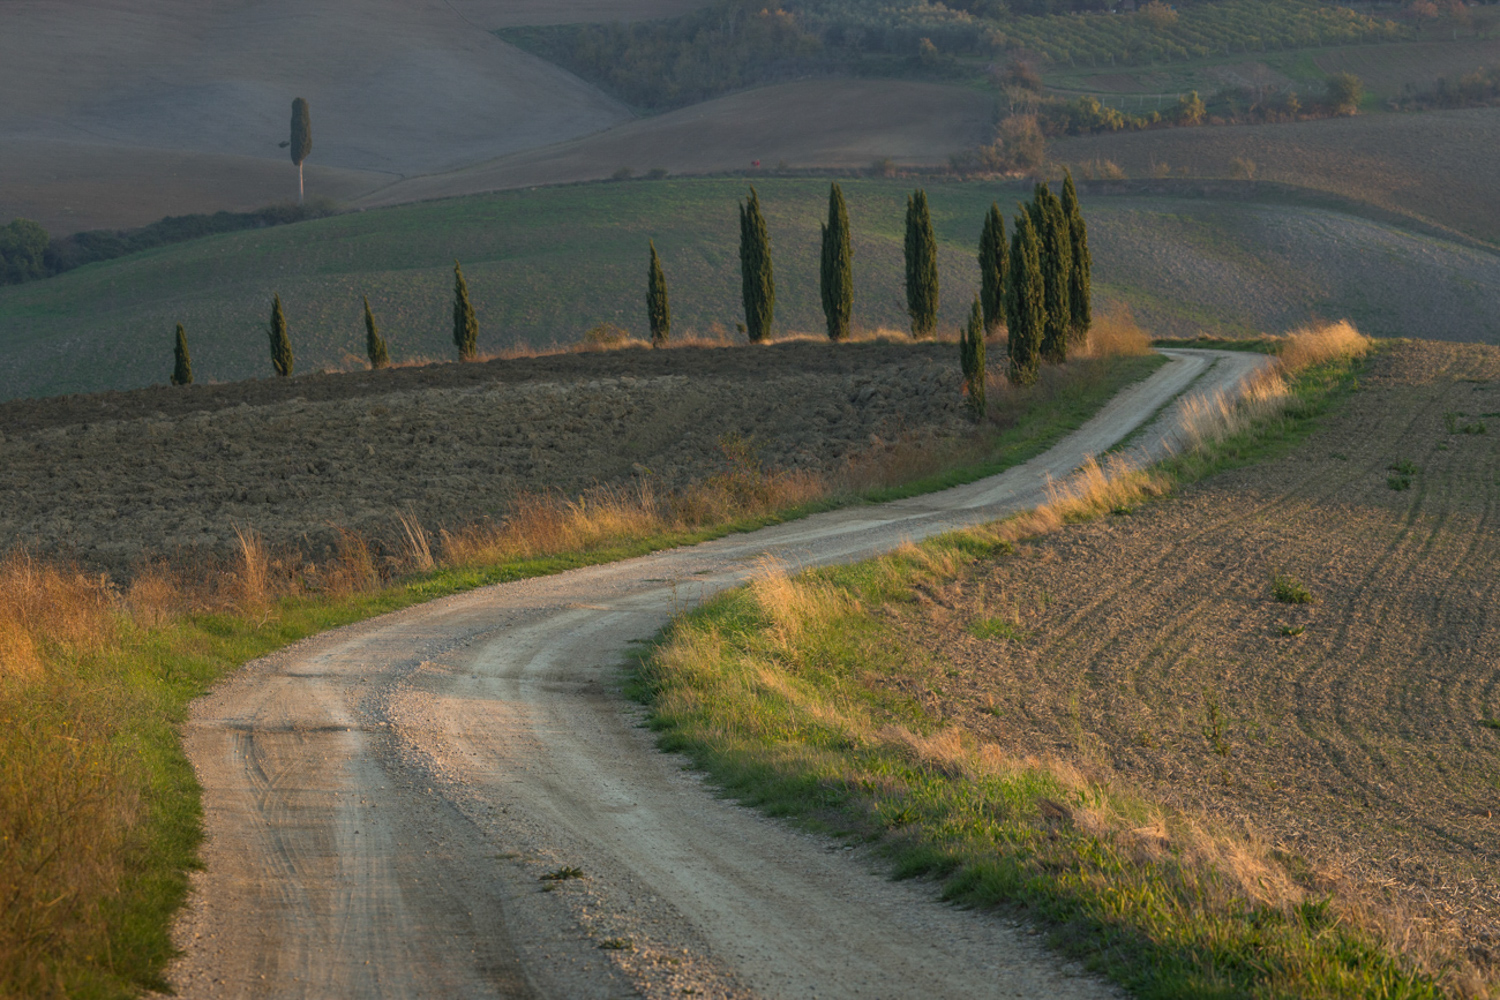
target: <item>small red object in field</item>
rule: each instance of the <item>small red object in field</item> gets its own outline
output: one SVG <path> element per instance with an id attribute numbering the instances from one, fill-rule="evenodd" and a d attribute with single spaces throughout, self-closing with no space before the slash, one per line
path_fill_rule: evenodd
<path id="1" fill-rule="evenodd" d="M 759 168 L 761 164 L 759 160 L 753 160 L 752 163 L 752 167 Z"/>

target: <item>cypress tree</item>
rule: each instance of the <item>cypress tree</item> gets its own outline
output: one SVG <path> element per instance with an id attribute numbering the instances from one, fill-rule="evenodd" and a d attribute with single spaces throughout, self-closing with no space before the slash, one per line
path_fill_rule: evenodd
<path id="1" fill-rule="evenodd" d="M 906 283 L 908 307 L 912 325 L 912 337 L 922 339 L 932 335 L 935 329 L 939 298 L 937 263 L 937 250 L 925 191 L 919 189 L 907 201 L 905 245 Z"/>
<path id="2" fill-rule="evenodd" d="M 178 386 L 191 384 L 194 380 L 184 327 L 179 323 L 176 328 L 175 347 L 174 352 L 175 360 L 174 369 L 171 379 L 171 385 Z"/>
<path id="3" fill-rule="evenodd" d="M 769 338 L 774 317 L 775 289 L 767 227 L 760 209 L 757 192 L 751 187 L 749 200 L 739 207 L 741 236 L 740 253 L 742 272 L 742 288 L 748 340 L 757 344 Z"/>
<path id="4" fill-rule="evenodd" d="M 1074 343 L 1082 342 L 1092 325 L 1091 302 L 1091 274 L 1092 260 L 1088 244 L 1087 225 L 1083 218 L 1071 171 L 1066 171 L 1061 202 L 1063 211 L 1068 220 L 1072 254 L 1069 276 L 1069 298 L 1071 317 L 1069 336 Z"/>
<path id="5" fill-rule="evenodd" d="M 853 295 L 852 254 L 848 214 L 840 186 L 833 182 L 830 190 L 828 220 L 822 227 L 822 246 L 820 284 L 822 303 L 829 338 L 834 341 L 845 340 L 850 334 Z"/>
<path id="6" fill-rule="evenodd" d="M 651 241 L 647 299 L 647 312 L 653 346 L 661 346 L 669 341 L 671 324 L 669 300 L 666 280 L 653 241 Z"/>
<path id="7" fill-rule="evenodd" d="M 453 339 L 462 361 L 473 360 L 476 355 L 478 328 L 476 315 L 469 298 L 466 282 L 459 262 L 455 260 L 455 272 L 453 318 Z"/>
<path id="8" fill-rule="evenodd" d="M 303 176 L 303 163 L 310 153 L 312 146 L 309 105 L 305 99 L 298 97 L 293 102 L 291 119 L 289 149 L 291 160 L 298 167 L 299 181 L 299 205 L 303 202 L 304 193 Z"/>
<path id="9" fill-rule="evenodd" d="M 1010 250 L 1005 297 L 1008 331 L 1009 379 L 1016 385 L 1029 385 L 1035 382 L 1038 373 L 1043 330 L 1045 322 L 1045 292 L 1040 259 L 1040 245 L 1030 212 L 1022 205 L 1016 220 Z"/>
<path id="10" fill-rule="evenodd" d="M 367 333 L 367 353 L 372 369 L 377 370 L 387 368 L 390 364 L 387 346 L 377 329 L 376 323 L 368 302 L 368 298 L 364 296 L 364 320 Z"/>
<path id="11" fill-rule="evenodd" d="M 997 205 L 993 203 L 986 218 L 980 240 L 978 257 L 981 279 L 980 300 L 985 330 L 992 333 L 1004 319 L 1005 276 L 1008 264 L 1008 255 L 1003 216 Z"/>
<path id="12" fill-rule="evenodd" d="M 1067 360 L 1068 336 L 1072 321 L 1069 293 L 1071 268 L 1071 238 L 1060 200 L 1051 192 L 1046 183 L 1036 185 L 1033 206 L 1041 257 L 1041 264 L 1045 293 L 1045 319 L 1042 343 L 1043 356 L 1050 362 L 1061 363 Z"/>
<path id="13" fill-rule="evenodd" d="M 976 422 L 982 420 L 986 413 L 985 380 L 985 328 L 980 300 L 976 297 L 973 303 L 968 324 L 960 333 L 960 358 L 967 394 L 967 403 L 971 415 Z"/>
<path id="14" fill-rule="evenodd" d="M 270 350 L 273 367 L 279 377 L 288 377 L 293 373 L 294 359 L 281 302 L 278 293 L 274 298 L 269 330 Z"/>

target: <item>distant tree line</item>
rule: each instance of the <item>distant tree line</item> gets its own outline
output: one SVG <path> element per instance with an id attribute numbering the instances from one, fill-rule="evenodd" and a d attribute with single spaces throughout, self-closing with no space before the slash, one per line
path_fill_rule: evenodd
<path id="1" fill-rule="evenodd" d="M 1316 0 L 1205 0 L 1175 5 L 1153 0 L 1122 16 L 1105 14 L 1126 8 L 1120 0 L 953 0 L 944 4 L 913 0 L 787 0 L 772 6 L 756 0 L 720 0 L 676 18 L 620 24 L 565 25 L 501 29 L 502 38 L 563 66 L 640 109 L 663 109 L 683 106 L 731 91 L 787 79 L 832 73 L 942 78 L 965 72 L 960 63 L 1028 53 L 1054 63 L 1098 68 L 1166 62 L 1230 53 L 1391 40 L 1409 35 L 1408 27 Z"/>
<path id="2" fill-rule="evenodd" d="M 146 250 L 218 234 L 275 226 L 330 216 L 336 211 L 332 202 L 316 199 L 306 205 L 273 206 L 246 213 L 223 212 L 167 217 L 145 226 L 121 230 L 89 230 L 53 240 L 42 226 L 30 220 L 18 219 L 0 228 L 0 286 L 49 277 L 83 266 Z"/>

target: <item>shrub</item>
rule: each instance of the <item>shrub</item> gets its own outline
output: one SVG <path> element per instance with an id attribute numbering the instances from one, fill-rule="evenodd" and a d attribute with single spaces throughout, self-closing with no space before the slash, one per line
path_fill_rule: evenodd
<path id="1" fill-rule="evenodd" d="M 1312 602 L 1313 596 L 1301 582 L 1290 576 L 1278 573 L 1272 579 L 1272 594 L 1277 602 L 1292 604 L 1307 604 Z"/>

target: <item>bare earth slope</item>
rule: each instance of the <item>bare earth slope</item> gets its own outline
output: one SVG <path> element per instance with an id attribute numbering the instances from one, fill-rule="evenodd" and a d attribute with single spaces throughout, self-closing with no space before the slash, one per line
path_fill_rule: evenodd
<path id="1" fill-rule="evenodd" d="M 962 581 L 899 625 L 916 648 L 947 650 L 950 661 L 917 683 L 934 712 L 1018 753 L 1059 755 L 1112 782 L 1145 787 L 1149 797 L 1245 825 L 1289 857 L 1312 891 L 1338 884 L 1373 897 L 1461 943 L 1480 967 L 1500 967 L 1500 631 L 1495 596 L 1500 537 L 1496 532 L 1500 350 L 1488 346 L 1406 342 L 1375 355 L 1360 378 L 1360 390 L 1290 455 L 1214 477 L 1175 498 L 1060 532 Z M 976 640 L 965 630 L 978 616 L 1001 616 L 1015 626 L 1015 639 Z M 1270 584 L 1278 572 L 1299 580 L 1313 598 L 1309 604 L 1277 603 Z"/>
<path id="2" fill-rule="evenodd" d="M 180 156 L 171 170 L 200 176 L 214 166 L 202 154 L 264 159 L 265 177 L 284 177 L 281 200 L 294 194 L 294 170 L 277 144 L 287 138 L 292 97 L 306 97 L 313 110 L 315 166 L 398 176 L 444 169 L 593 132 L 631 117 L 625 108 L 570 74 L 508 45 L 442 0 L 206 0 L 12 0 L 0 6 L 0 90 L 12 96 L 0 110 L 0 143 L 27 151 L 26 163 L 47 157 L 92 162 L 112 190 L 125 191 L 154 175 L 141 150 L 172 151 Z M 46 224 L 88 224 L 119 213 L 102 206 L 91 216 L 71 197 L 72 215 L 47 210 L 45 195 L 67 195 L 64 188 L 32 182 L 29 195 L 0 194 L 0 219 L 27 207 Z M 207 210 L 244 204 L 244 195 L 225 177 Z M 28 178 L 7 172 L 5 191 Z M 136 223 L 163 215 L 152 209 Z M 350 177 L 337 190 L 348 195 Z M 11 204 L 29 196 L 31 205 Z"/>
<path id="3" fill-rule="evenodd" d="M 462 170 L 405 180 L 356 200 L 360 206 L 376 206 L 510 188 L 607 178 L 623 167 L 641 173 L 660 168 L 675 174 L 749 169 L 757 162 L 767 169 L 779 166 L 865 167 L 885 157 L 904 165 L 934 166 L 946 163 L 951 153 L 981 141 L 993 115 L 993 98 L 978 90 L 918 82 L 875 79 L 826 79 L 794 82 L 738 93 L 544 148 L 513 154 Z"/>
<path id="4" fill-rule="evenodd" d="M 318 637 L 249 667 L 195 706 L 186 742 L 205 789 L 208 867 L 179 933 L 187 952 L 170 977 L 182 996 L 548 996 L 893 997 L 1108 996 L 1107 987 L 1066 973 L 1000 921 L 927 905 L 931 891 L 867 875 L 869 861 L 707 797 L 671 758 L 656 754 L 610 687 L 624 644 L 654 632 L 675 609 L 743 579 L 768 554 L 796 566 L 847 560 L 1040 501 L 1048 481 L 1137 427 L 1188 385 L 1232 383 L 1265 359 L 1242 355 L 1185 356 L 1136 386 L 1054 450 L 999 477 L 914 500 L 838 512 L 696 547 L 450 598 Z M 538 877 L 568 868 L 582 876 L 539 884 Z"/>
<path id="5" fill-rule="evenodd" d="M 1500 204 L 1493 196 L 1497 176 L 1493 152 L 1500 139 L 1500 109 L 1483 108 L 1406 114 L 1383 114 L 1275 125 L 1166 129 L 1059 140 L 1050 147 L 1050 155 L 1059 161 L 1079 163 L 1101 158 L 1115 161 L 1132 177 L 1150 177 L 1154 167 L 1187 168 L 1193 176 L 1229 177 L 1234 157 L 1246 158 L 1257 165 L 1256 177 L 1327 191 L 1427 220 L 1491 242 L 1500 242 Z"/>

